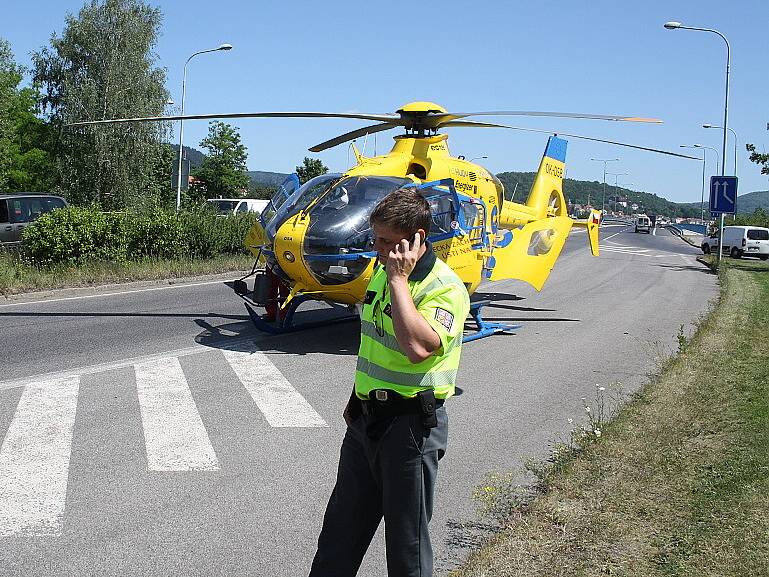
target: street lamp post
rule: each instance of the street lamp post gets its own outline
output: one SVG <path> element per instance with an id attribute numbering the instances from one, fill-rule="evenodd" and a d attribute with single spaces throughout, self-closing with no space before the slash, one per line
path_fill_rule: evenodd
<path id="1" fill-rule="evenodd" d="M 471 162 L 477 159 L 486 159 L 489 157 L 485 156 L 475 156 L 477 157 L 473 157 L 467 162 Z"/>
<path id="2" fill-rule="evenodd" d="M 730 70 L 730 46 L 728 41 L 724 35 L 717 30 L 704 28 L 683 26 L 680 22 L 670 21 L 664 24 L 665 28 L 670 30 L 681 29 L 708 32 L 718 35 L 725 42 L 726 46 L 725 96 L 723 129 L 721 175 L 725 177 L 725 160 L 727 139 L 728 121 L 729 72 Z M 721 212 L 720 226 L 718 260 L 720 264 L 722 253 L 722 242 L 723 232 L 724 214 Z"/>
<path id="3" fill-rule="evenodd" d="M 603 179 L 602 202 L 602 213 L 605 209 L 605 199 L 606 177 L 606 163 L 608 162 L 617 161 L 621 160 L 619 158 L 611 159 L 598 159 L 592 158 L 589 160 L 594 161 L 603 162 Z"/>
<path id="4" fill-rule="evenodd" d="M 727 128 L 732 134 L 734 141 L 734 176 L 737 176 L 737 153 L 738 137 L 736 132 L 731 128 Z M 701 125 L 705 128 L 711 128 L 722 129 L 722 127 L 708 123 Z"/>
<path id="5" fill-rule="evenodd" d="M 219 47 L 200 51 L 193 53 L 186 61 L 183 70 L 182 97 L 181 104 L 181 116 L 184 116 L 186 89 L 186 84 L 187 66 L 191 59 L 198 55 L 210 52 L 219 51 L 227 51 L 232 49 L 232 45 L 228 44 L 221 44 Z M 183 119 L 180 119 L 179 155 L 178 160 L 177 193 L 176 210 L 180 211 L 181 199 L 182 162 L 183 154 Z"/>
<path id="6" fill-rule="evenodd" d="M 716 173 L 717 173 L 721 170 L 719 162 L 718 153 L 718 152 L 715 148 L 706 146 L 699 144 L 695 144 L 691 146 L 694 148 L 698 148 L 711 150 L 715 153 L 716 167 Z"/>
<path id="7" fill-rule="evenodd" d="M 615 197 L 618 193 L 618 184 L 617 184 L 619 175 L 620 176 L 624 176 L 630 174 L 628 173 L 604 173 L 606 174 L 615 176 Z M 615 202 L 615 208 L 616 206 L 616 200 Z"/>
<path id="8" fill-rule="evenodd" d="M 705 147 L 700 146 L 696 145 L 680 145 L 680 147 L 687 148 L 698 148 L 702 149 L 702 164 L 703 162 L 702 171 L 701 196 L 701 224 L 705 225 L 704 224 L 704 191 L 705 187 L 706 167 L 705 168 L 706 156 Z"/>
<path id="9" fill-rule="evenodd" d="M 635 183 L 631 182 L 622 182 L 624 183 L 620 183 L 616 186 L 630 187 L 628 186 L 635 186 Z M 616 210 L 616 200 L 618 197 L 618 188 L 617 190 L 615 185 L 615 212 Z"/>

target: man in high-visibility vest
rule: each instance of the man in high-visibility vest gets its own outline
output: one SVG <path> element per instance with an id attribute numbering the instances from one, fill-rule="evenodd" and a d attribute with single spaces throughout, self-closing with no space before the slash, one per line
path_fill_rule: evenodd
<path id="1" fill-rule="evenodd" d="M 386 196 L 376 207 L 370 217 L 379 262 L 371 278 L 361 312 L 361 339 L 353 393 L 343 414 L 348 426 L 341 450 L 336 485 L 328 503 L 310 577 L 354 577 L 380 521 L 384 516 L 388 576 L 394 577 L 432 576 L 433 556 L 428 529 L 439 460 L 446 452 L 448 420 L 443 402 L 454 393 L 465 319 L 469 311 L 469 297 L 465 286 L 449 266 L 437 258 L 425 239 L 431 223 L 430 205 L 415 189 L 403 189 Z"/>

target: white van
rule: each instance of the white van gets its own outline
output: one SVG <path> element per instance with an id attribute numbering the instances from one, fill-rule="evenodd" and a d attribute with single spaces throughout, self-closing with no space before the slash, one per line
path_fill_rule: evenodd
<path id="1" fill-rule="evenodd" d="M 740 258 L 744 256 L 755 256 L 763 260 L 769 259 L 769 228 L 750 226 L 724 226 L 723 254 L 728 254 L 733 258 Z M 718 232 L 704 238 L 701 247 L 705 254 L 718 251 Z"/>
<path id="2" fill-rule="evenodd" d="M 635 228 L 634 233 L 642 232 L 646 232 L 648 235 L 651 231 L 651 220 L 646 214 L 641 214 L 636 217 L 634 222 Z"/>
<path id="3" fill-rule="evenodd" d="M 224 215 L 234 214 L 246 212 L 252 212 L 261 213 L 269 202 L 269 200 L 253 199 L 243 199 L 221 198 L 215 199 L 207 199 L 207 203 L 210 203 L 216 209 L 219 214 Z"/>

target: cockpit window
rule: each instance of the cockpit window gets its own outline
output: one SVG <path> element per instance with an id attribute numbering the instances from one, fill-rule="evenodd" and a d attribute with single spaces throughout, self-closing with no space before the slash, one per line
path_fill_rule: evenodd
<path id="1" fill-rule="evenodd" d="M 279 207 L 266 215 L 263 219 L 263 225 L 269 238 L 274 238 L 276 230 L 290 217 L 299 211 L 304 209 L 316 198 L 325 192 L 332 183 L 340 178 L 342 174 L 336 173 L 331 173 L 322 175 L 309 180 L 303 185 L 295 190 L 286 198 L 280 201 Z M 271 203 L 270 208 L 275 205 Z"/>
<path id="2" fill-rule="evenodd" d="M 308 266 L 317 279 L 325 284 L 340 284 L 352 281 L 365 270 L 369 262 L 368 258 L 356 258 L 355 254 L 371 251 L 371 231 L 368 218 L 375 205 L 386 195 L 411 182 L 411 180 L 403 178 L 375 176 L 357 176 L 345 178 L 335 183 L 309 210 L 311 221 L 305 236 L 304 245 L 304 253 Z M 334 259 L 334 255 L 341 255 L 338 261 Z"/>

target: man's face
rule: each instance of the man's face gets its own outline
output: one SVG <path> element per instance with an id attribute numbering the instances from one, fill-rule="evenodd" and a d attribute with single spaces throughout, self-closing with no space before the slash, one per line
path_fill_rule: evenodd
<path id="1" fill-rule="evenodd" d="M 372 223 L 372 229 L 374 236 L 374 249 L 377 253 L 381 262 L 386 265 L 389 253 L 397 247 L 402 239 L 407 239 L 409 243 L 413 242 L 413 233 L 412 235 L 381 223 Z"/>

